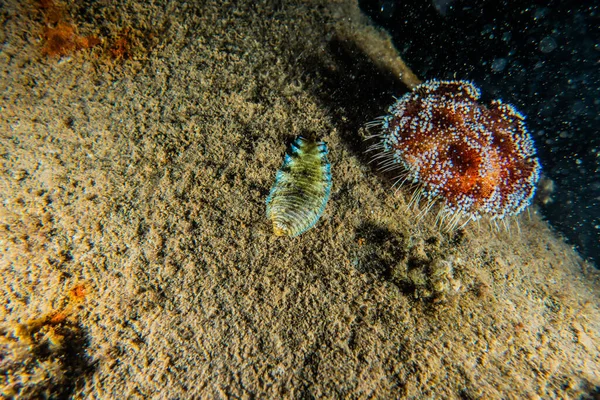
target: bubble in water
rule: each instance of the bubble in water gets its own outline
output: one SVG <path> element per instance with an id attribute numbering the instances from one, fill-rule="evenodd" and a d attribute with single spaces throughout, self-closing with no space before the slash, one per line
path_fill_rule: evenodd
<path id="1" fill-rule="evenodd" d="M 393 0 L 379 0 L 379 8 L 380 16 L 385 19 L 389 19 L 393 16 L 396 6 L 396 2 Z"/>
<path id="2" fill-rule="evenodd" d="M 544 53 L 549 53 L 556 49 L 557 45 L 556 41 L 551 37 L 550 36 L 546 36 L 540 41 L 539 46 L 540 50 Z"/>
<path id="3" fill-rule="evenodd" d="M 455 0 L 432 0 L 434 6 L 439 13 L 443 16 L 445 16 L 450 8 L 452 7 L 452 2 Z"/>
<path id="4" fill-rule="evenodd" d="M 504 70 L 507 64 L 507 59 L 505 58 L 497 58 L 492 62 L 491 67 L 491 69 L 495 72 L 500 72 Z"/>

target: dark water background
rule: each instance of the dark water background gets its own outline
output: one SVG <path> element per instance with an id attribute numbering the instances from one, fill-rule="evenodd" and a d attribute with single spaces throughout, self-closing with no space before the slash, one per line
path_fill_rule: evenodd
<path id="1" fill-rule="evenodd" d="M 389 31 L 403 58 L 421 79 L 469 79 L 482 89 L 484 102 L 497 98 L 513 104 L 527 117 L 526 122 L 536 144 L 544 175 L 553 181 L 552 201 L 541 205 L 543 215 L 585 257 L 600 265 L 600 1 L 460 0 L 360 0 L 361 9 L 377 24 Z"/>

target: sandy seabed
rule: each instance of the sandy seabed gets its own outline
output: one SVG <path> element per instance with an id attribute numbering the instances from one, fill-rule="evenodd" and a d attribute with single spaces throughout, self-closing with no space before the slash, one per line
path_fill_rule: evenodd
<path id="1" fill-rule="evenodd" d="M 373 31 L 353 1 L 142 2 L 101 0 L 90 4 L 61 4 L 63 17 L 73 23 L 81 37 L 100 38 L 101 44 L 79 45 L 69 54 L 52 56 L 44 48 L 50 1 L 10 2 L 0 10 L 3 22 L 0 31 L 0 252 L 0 386 L 3 397 L 168 398 L 591 398 L 598 395 L 600 383 L 599 274 L 556 235 L 532 208 L 505 230 L 483 222 L 449 234 L 435 227 L 435 213 L 418 220 L 415 209 L 407 208 L 410 191 L 393 192 L 389 179 L 375 170 L 364 153 L 364 124 L 380 114 L 405 87 L 362 51 Z M 265 215 L 265 200 L 288 145 L 299 134 L 328 142 L 333 179 L 332 197 L 319 224 L 296 239 L 275 237 Z M 116 53 L 115 43 L 129 48 Z"/>

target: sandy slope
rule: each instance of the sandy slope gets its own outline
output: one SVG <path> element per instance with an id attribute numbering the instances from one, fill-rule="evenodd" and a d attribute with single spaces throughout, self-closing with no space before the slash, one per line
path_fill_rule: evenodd
<path id="1" fill-rule="evenodd" d="M 0 277 L 1 313 L 0 378 L 4 395 L 35 396 L 45 392 L 103 398 L 275 397 L 378 398 L 410 397 L 477 398 L 573 397 L 592 393 L 600 383 L 598 276 L 532 212 L 519 219 L 520 230 L 496 231 L 486 224 L 468 226 L 463 232 L 447 234 L 435 228 L 431 214 L 417 223 L 414 211 L 406 208 L 409 191 L 392 192 L 389 181 L 366 163 L 362 125 L 381 113 L 402 87 L 360 52 L 349 36 L 367 31 L 353 2 L 312 1 L 288 7 L 284 2 L 237 2 L 137 3 L 104 1 L 87 8 L 66 7 L 81 35 L 99 35 L 106 44 L 61 58 L 43 57 L 39 37 L 43 22 L 35 3 L 13 2 L 2 10 L 0 77 Z M 299 134 L 321 138 L 329 143 L 333 180 L 332 198 L 318 226 L 296 239 L 275 238 L 264 215 L 264 201 L 287 146 Z M 105 53 L 109 36 L 128 26 L 134 28 L 141 38 L 132 60 L 113 61 Z"/>

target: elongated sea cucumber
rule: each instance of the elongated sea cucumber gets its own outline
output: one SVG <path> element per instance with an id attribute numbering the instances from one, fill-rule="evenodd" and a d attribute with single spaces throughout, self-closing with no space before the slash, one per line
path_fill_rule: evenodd
<path id="1" fill-rule="evenodd" d="M 321 216 L 328 201 L 331 189 L 331 177 L 330 164 L 327 158 L 328 151 L 326 143 L 311 141 L 299 136 L 291 146 L 290 153 L 285 155 L 283 165 L 277 173 L 276 178 L 266 202 L 266 213 L 268 218 L 272 220 L 274 233 L 278 236 L 297 236 L 314 226 Z"/>
<path id="2" fill-rule="evenodd" d="M 530 204 L 540 175 L 540 167 L 532 139 L 524 123 L 524 117 L 511 105 L 495 100 L 487 107 L 477 102 L 480 96 L 479 89 L 467 81 L 439 81 L 431 80 L 416 86 L 414 90 L 397 100 L 388 110 L 389 114 L 369 124 L 368 127 L 379 126 L 381 131 L 376 135 L 380 140 L 370 148 L 378 153 L 374 157 L 382 161 L 381 168 L 387 170 L 402 170 L 397 183 L 411 182 L 418 185 L 416 197 L 423 196 L 431 201 L 440 200 L 444 203 L 439 213 L 442 219 L 449 217 L 450 226 L 487 216 L 495 220 L 518 214 Z"/>

